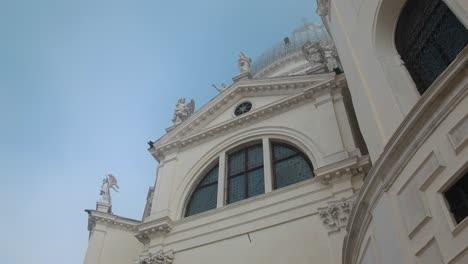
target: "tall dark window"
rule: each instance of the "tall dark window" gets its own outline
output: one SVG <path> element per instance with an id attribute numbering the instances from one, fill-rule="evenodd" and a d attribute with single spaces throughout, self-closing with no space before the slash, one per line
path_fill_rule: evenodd
<path id="1" fill-rule="evenodd" d="M 244 148 L 233 153 L 228 156 L 228 183 L 227 204 L 231 203 L 254 196 L 264 193 L 264 172 L 263 153 L 262 144 L 256 144 Z"/>
<path id="2" fill-rule="evenodd" d="M 188 204 L 186 211 L 186 216 L 197 214 L 208 210 L 216 208 L 217 202 L 218 175 L 218 163 L 206 174 L 202 180 L 197 186 L 193 192 Z"/>
<path id="3" fill-rule="evenodd" d="M 297 149 L 289 145 L 282 143 L 272 143 L 272 156 L 273 162 L 272 167 L 273 171 L 274 189 L 280 188 L 309 179 L 313 177 L 313 168 L 311 163 L 307 157 L 303 153 Z"/>
<path id="4" fill-rule="evenodd" d="M 468 31 L 442 0 L 408 0 L 401 13 L 398 22 L 395 34 L 395 41 L 396 47 L 402 59 L 405 63 L 407 69 L 415 83 L 420 94 L 423 94 L 433 82 L 449 65 L 468 43 Z"/>
<path id="5" fill-rule="evenodd" d="M 449 208 L 457 224 L 464 220 L 468 215 L 468 172 L 465 172 L 462 178 L 457 181 L 454 185 L 447 190 L 444 194 L 449 206 Z"/>

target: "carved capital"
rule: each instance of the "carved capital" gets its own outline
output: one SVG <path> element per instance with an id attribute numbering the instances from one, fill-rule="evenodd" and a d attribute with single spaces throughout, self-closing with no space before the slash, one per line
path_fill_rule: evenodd
<path id="1" fill-rule="evenodd" d="M 172 264 L 174 260 L 174 252 L 175 251 L 171 250 L 165 252 L 162 250 L 160 250 L 154 254 L 149 254 L 149 256 L 143 258 L 137 263 L 140 264 Z"/>
<path id="2" fill-rule="evenodd" d="M 340 231 L 341 229 L 345 229 L 348 222 L 348 219 L 357 197 L 357 193 L 349 198 L 338 201 L 330 201 L 327 207 L 318 208 L 319 215 L 323 223 L 329 231 L 329 233 Z"/>

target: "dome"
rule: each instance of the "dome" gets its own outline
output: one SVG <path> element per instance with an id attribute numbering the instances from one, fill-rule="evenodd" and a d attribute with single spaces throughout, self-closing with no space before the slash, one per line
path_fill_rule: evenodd
<path id="1" fill-rule="evenodd" d="M 290 36 L 286 37 L 281 41 L 277 43 L 262 54 L 258 58 L 253 61 L 251 68 L 251 72 L 254 76 L 256 74 L 269 65 L 298 51 L 302 48 L 303 44 L 308 41 L 317 42 L 325 41 L 327 42 L 332 41 L 330 37 L 324 26 L 308 21 L 306 21 L 294 30 Z"/>

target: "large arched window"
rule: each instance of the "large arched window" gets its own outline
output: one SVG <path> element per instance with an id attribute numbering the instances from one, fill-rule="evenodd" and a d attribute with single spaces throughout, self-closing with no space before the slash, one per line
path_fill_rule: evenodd
<path id="1" fill-rule="evenodd" d="M 185 216 L 188 216 L 196 214 L 212 209 L 216 208 L 217 202 L 218 175 L 218 163 L 212 168 L 208 172 L 194 190 L 187 206 Z"/>
<path id="2" fill-rule="evenodd" d="M 185 210 L 185 216 L 189 216 L 207 211 L 223 205 L 233 203 L 303 181 L 314 177 L 312 164 L 307 156 L 297 148 L 289 144 L 265 137 L 260 141 L 253 141 L 230 150 L 220 153 L 219 162 L 205 174 L 192 193 Z M 224 197 L 223 201 L 217 201 L 218 197 Z M 223 192 L 218 195 L 218 189 Z"/>
<path id="3" fill-rule="evenodd" d="M 464 26 L 442 0 L 408 0 L 401 13 L 398 22 L 395 34 L 395 41 L 396 47 L 410 74 L 415 83 L 420 94 L 424 93 L 438 76 L 442 73 L 463 49 L 468 44 L 468 31 Z"/>
<path id="4" fill-rule="evenodd" d="M 277 189 L 309 179 L 313 177 L 313 168 L 309 160 L 302 152 L 295 148 L 289 145 L 282 143 L 272 143 L 272 158 L 273 180 L 274 189 Z"/>
<path id="5" fill-rule="evenodd" d="M 264 193 L 264 172 L 263 153 L 262 144 L 255 144 L 236 151 L 228 156 L 228 181 L 227 204 L 231 203 L 251 197 Z"/>

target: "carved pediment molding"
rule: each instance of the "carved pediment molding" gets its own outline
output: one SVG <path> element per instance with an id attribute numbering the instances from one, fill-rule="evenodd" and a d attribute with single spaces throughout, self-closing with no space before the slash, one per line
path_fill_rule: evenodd
<path id="1" fill-rule="evenodd" d="M 240 116 L 192 134 L 189 133 L 193 131 L 198 122 L 195 120 L 181 130 L 173 140 L 166 143 L 154 144 L 153 148 L 149 149 L 150 153 L 159 161 L 167 154 L 185 147 L 197 144 L 203 140 L 227 133 L 234 129 L 259 120 L 263 120 L 274 114 L 288 110 L 305 102 L 314 100 L 323 93 L 331 93 L 338 91 L 346 85 L 344 77 L 340 76 L 339 78 L 323 81 L 319 83 L 315 81 L 298 82 L 290 83 L 239 87 L 227 97 L 233 97 L 238 93 L 243 93 L 263 91 L 277 91 L 283 89 L 303 88 L 298 94 L 293 95 Z M 216 110 L 222 106 L 217 104 L 199 118 L 206 119 L 206 115 Z"/>
<path id="2" fill-rule="evenodd" d="M 136 220 L 125 218 L 111 214 L 104 213 L 93 210 L 85 210 L 88 214 L 88 231 L 92 231 L 95 228 L 96 224 L 103 224 L 107 226 L 111 226 L 130 231 L 135 233 L 138 229 L 138 225 L 142 222 Z"/>

